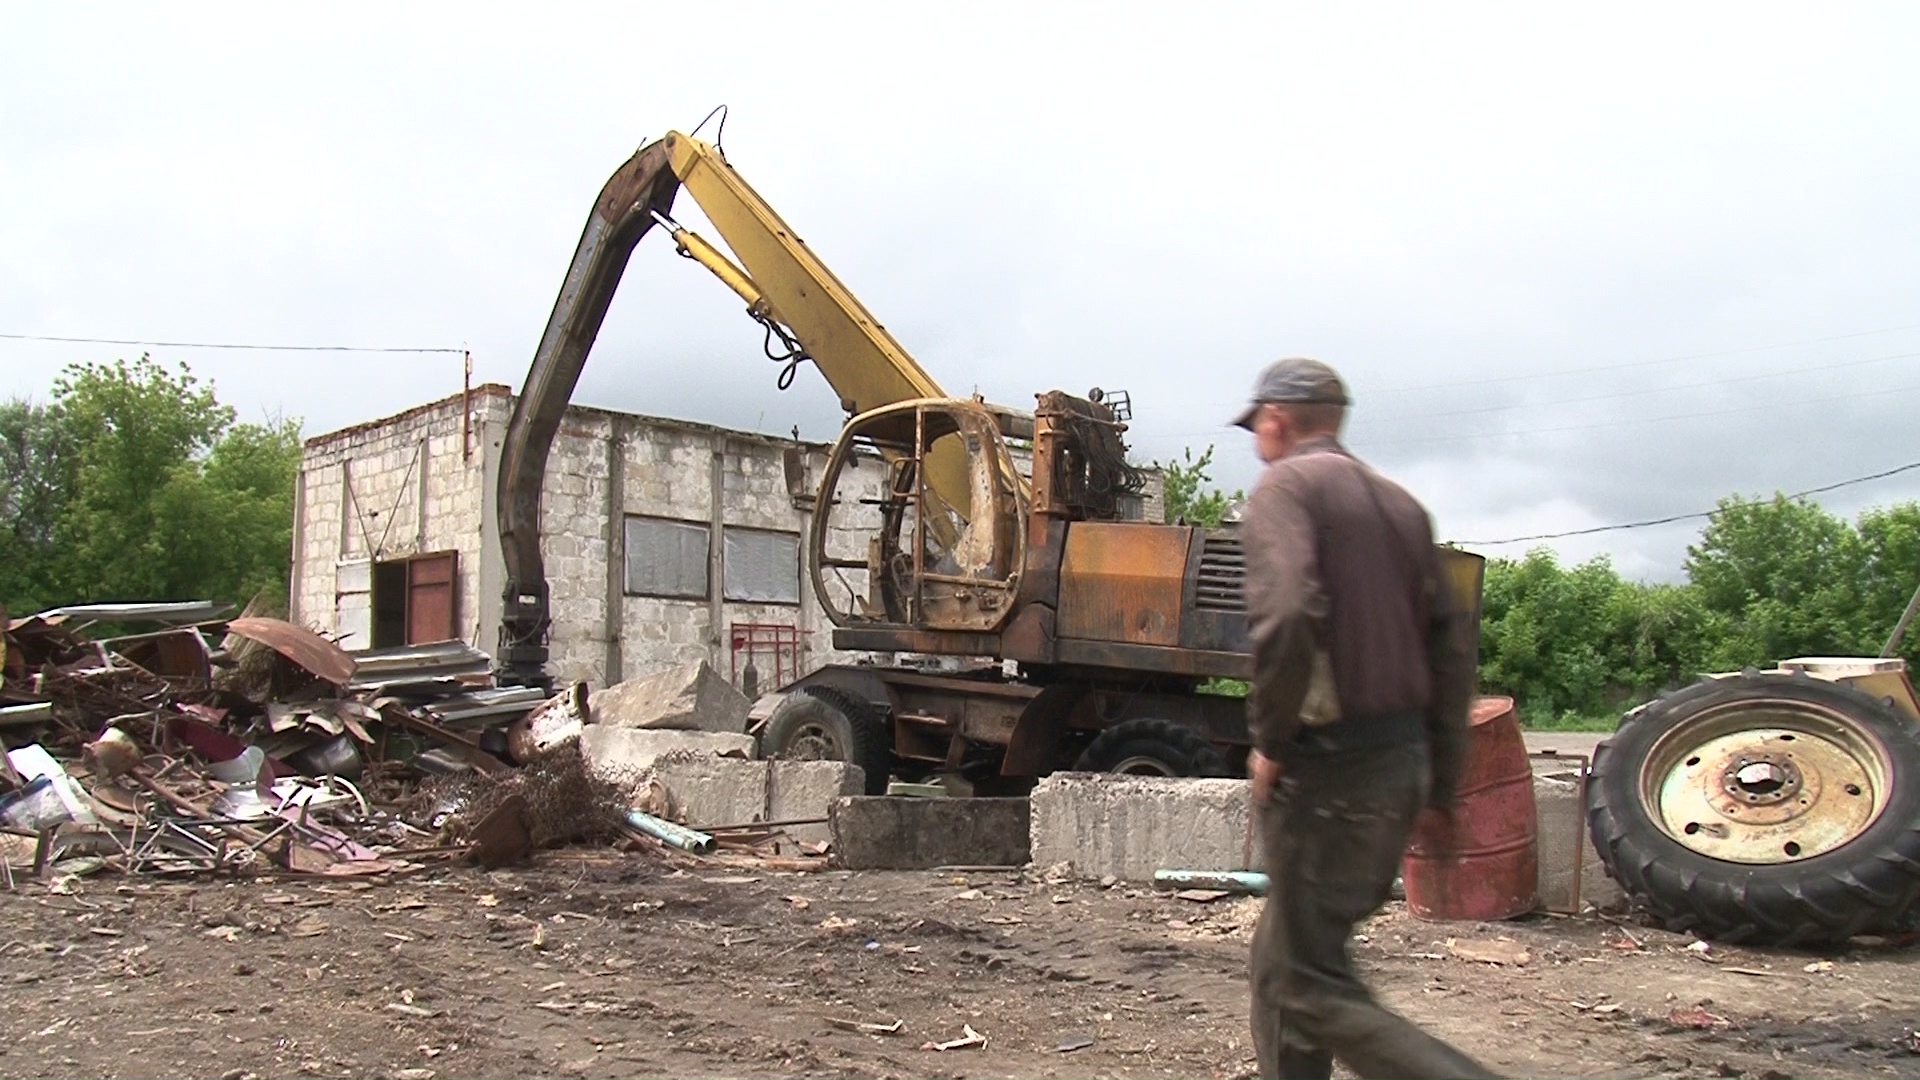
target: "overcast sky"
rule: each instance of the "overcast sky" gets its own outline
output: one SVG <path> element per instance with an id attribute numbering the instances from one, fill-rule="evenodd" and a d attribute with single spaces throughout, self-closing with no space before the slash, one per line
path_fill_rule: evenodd
<path id="1" fill-rule="evenodd" d="M 1220 482 L 1250 484 L 1256 469 L 1246 437 L 1223 427 L 1265 361 L 1309 353 L 1340 367 L 1357 398 L 1349 443 L 1429 502 L 1443 537 L 1485 541 L 1700 510 L 1729 492 L 1791 491 L 1920 461 L 1920 64 L 1920 8 L 1896 5 L 992 5 L 709 5 L 662 5 L 13 6 L 0 42 L 0 333 L 102 338 L 471 348 L 478 380 L 519 385 L 598 187 L 636 147 L 728 103 L 727 156 L 947 389 L 1026 406 L 1040 389 L 1125 388 L 1134 400 L 1133 448 L 1146 460 L 1217 444 Z M 831 439 L 838 409 L 816 372 L 782 394 L 738 300 L 656 234 L 636 254 L 575 398 L 593 405 Z M 298 415 L 311 435 L 388 414 L 459 389 L 458 357 L 154 350 L 161 360 L 185 360 L 245 416 Z M 1569 559 L 1607 552 L 1631 576 L 1672 578 L 1699 522 L 1557 541 Z M 0 396 L 44 396 L 63 363 L 138 354 L 139 348 L 0 340 Z M 1836 512 L 1920 495 L 1919 472 L 1822 496 Z"/>

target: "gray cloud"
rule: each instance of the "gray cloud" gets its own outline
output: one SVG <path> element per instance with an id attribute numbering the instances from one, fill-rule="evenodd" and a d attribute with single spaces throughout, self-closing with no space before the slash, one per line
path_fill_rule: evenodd
<path id="1" fill-rule="evenodd" d="M 1775 345 L 1914 323 L 1920 275 L 1914 12 L 1904 7 L 1616 6 L 1600 22 L 1571 9 L 1202 7 L 1136 24 L 1061 8 L 760 10 L 753 21 L 614 6 L 546 13 L 368 6 L 311 17 L 240 7 L 182 18 L 23 8 L 0 47 L 0 331 L 116 337 L 471 347 L 480 379 L 518 384 L 598 184 L 638 143 L 730 102 L 729 156 L 946 387 L 1023 405 L 1042 388 L 1124 387 L 1135 396 L 1135 450 L 1146 459 L 1217 443 L 1223 484 L 1249 484 L 1256 470 L 1243 435 L 1222 427 L 1260 363 L 1305 352 L 1337 363 L 1356 387 L 1355 446 L 1428 498 L 1446 535 L 1489 539 L 1702 509 L 1727 492 L 1805 487 L 1901 463 L 1920 359 L 1855 360 L 1920 350 L 1918 330 L 1591 373 L 1574 369 Z M 596 404 L 827 438 L 838 422 L 833 394 L 814 378 L 781 395 L 736 299 L 654 238 L 637 253 L 578 395 Z M 315 433 L 391 412 L 458 388 L 457 358 L 155 352 L 192 363 L 247 414 L 300 414 Z M 1575 539 L 1555 546 L 1570 558 L 1608 552 L 1629 573 L 1672 576 L 1693 525 Z M 0 342 L 0 394 L 44 394 L 59 365 L 126 349 Z M 1828 497 L 1837 511 L 1920 493 L 1906 478 Z"/>

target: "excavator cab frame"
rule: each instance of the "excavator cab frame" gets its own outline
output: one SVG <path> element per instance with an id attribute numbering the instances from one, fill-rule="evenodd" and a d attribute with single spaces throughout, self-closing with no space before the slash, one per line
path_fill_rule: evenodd
<path id="1" fill-rule="evenodd" d="M 923 631 L 994 632 L 1005 622 L 1019 593 L 1025 550 L 1026 486 L 1001 430 L 1004 413 L 974 400 L 917 399 L 873 410 L 851 419 L 831 451 L 818 489 L 809 540 L 809 566 L 816 597 L 835 626 L 891 626 Z M 927 464 L 939 455 L 967 462 L 966 481 L 956 501 L 952 486 L 935 483 Z M 865 533 L 867 551 L 857 556 L 834 550 L 837 540 Z M 885 470 L 876 495 L 860 467 L 864 460 Z"/>

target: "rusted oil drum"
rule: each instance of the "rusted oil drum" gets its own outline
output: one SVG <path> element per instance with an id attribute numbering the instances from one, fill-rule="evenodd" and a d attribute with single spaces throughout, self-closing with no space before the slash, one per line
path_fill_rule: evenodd
<path id="1" fill-rule="evenodd" d="M 1403 877 L 1408 911 L 1424 920 L 1493 920 L 1509 918 L 1531 911 L 1537 904 L 1537 821 L 1531 768 L 1511 698 L 1482 696 L 1473 702 L 1467 755 L 1453 810 L 1454 843 L 1447 851 L 1417 828 L 1403 861 Z"/>

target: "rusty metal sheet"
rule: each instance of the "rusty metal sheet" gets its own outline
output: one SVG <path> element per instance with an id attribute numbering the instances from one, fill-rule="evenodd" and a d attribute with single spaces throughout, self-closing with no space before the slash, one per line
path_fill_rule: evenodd
<path id="1" fill-rule="evenodd" d="M 1193 530 L 1184 527 L 1104 522 L 1077 522 L 1069 526 L 1062 565 L 1056 631 L 1058 637 L 1159 646 L 1178 646 L 1186 567 Z"/>
<path id="2" fill-rule="evenodd" d="M 197 629 L 179 628 L 145 634 L 109 639 L 99 642 L 101 646 L 153 674 L 172 681 L 182 681 L 206 685 L 211 679 L 211 660 L 206 642 Z"/>
<path id="3" fill-rule="evenodd" d="M 238 636 L 259 642 L 291 660 L 302 668 L 331 683 L 343 686 L 350 681 L 356 668 L 356 661 L 336 644 L 307 629 L 278 619 L 262 617 L 244 617 L 230 621 L 228 631 Z"/>

